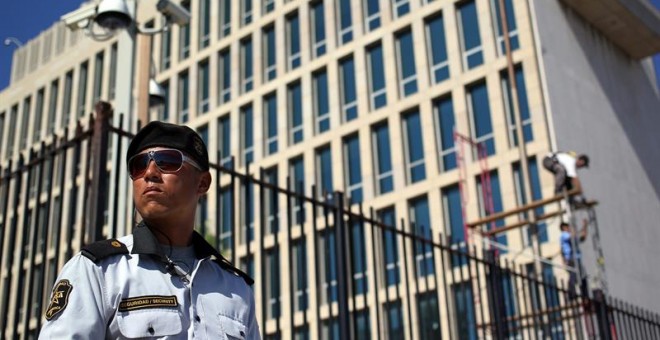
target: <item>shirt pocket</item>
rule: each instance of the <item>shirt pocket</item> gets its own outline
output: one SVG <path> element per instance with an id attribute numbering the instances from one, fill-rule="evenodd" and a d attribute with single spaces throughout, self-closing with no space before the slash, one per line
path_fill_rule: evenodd
<path id="1" fill-rule="evenodd" d="M 176 335 L 182 333 L 182 322 L 180 313 L 176 310 L 143 310 L 141 311 L 134 311 L 118 315 L 117 319 L 119 330 L 122 336 L 129 338 L 160 337 Z"/>
<path id="2" fill-rule="evenodd" d="M 229 317 L 219 314 L 218 316 L 221 329 L 222 333 L 225 335 L 227 340 L 246 339 L 246 326 L 242 323 Z"/>

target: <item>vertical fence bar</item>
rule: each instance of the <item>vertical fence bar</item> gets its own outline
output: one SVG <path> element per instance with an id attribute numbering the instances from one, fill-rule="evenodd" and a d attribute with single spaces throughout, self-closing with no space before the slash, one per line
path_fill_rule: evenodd
<path id="1" fill-rule="evenodd" d="M 76 179 L 79 173 L 78 168 L 77 169 L 80 159 L 80 147 L 81 140 L 79 139 L 81 131 L 81 126 L 77 124 L 74 137 L 72 141 L 73 147 L 72 175 L 71 178 L 72 182 L 72 186 L 70 190 L 69 199 L 68 223 L 67 234 L 69 240 L 65 256 L 67 260 L 73 256 L 73 246 L 76 222 L 76 213 L 78 197 L 78 186 L 76 182 Z M 78 237 L 82 240 L 83 234 Z"/>
<path id="2" fill-rule="evenodd" d="M 40 251 L 42 255 L 42 267 L 43 279 L 40 284 L 40 288 L 42 292 L 42 297 L 39 302 L 38 312 L 36 319 L 36 329 L 39 330 L 41 328 L 43 304 L 44 298 L 49 290 L 47 277 L 48 269 L 48 247 L 52 236 L 51 230 L 54 224 L 59 224 L 59 221 L 51 221 L 51 212 L 54 193 L 53 186 L 53 178 L 55 147 L 56 139 L 54 139 L 52 143 L 46 147 L 45 143 L 42 142 L 42 149 L 47 150 L 44 155 L 46 160 L 48 160 L 48 186 L 44 188 L 47 193 L 45 212 L 45 217 L 46 228 L 44 229 L 43 242 Z"/>
<path id="3" fill-rule="evenodd" d="M 348 339 L 352 332 L 350 313 L 348 309 L 348 281 L 344 269 L 349 268 L 345 250 L 346 250 L 345 223 L 344 217 L 345 213 L 344 209 L 345 205 L 343 194 L 340 192 L 336 192 L 336 201 L 335 235 L 336 240 L 334 252 L 336 250 L 337 258 L 336 265 L 337 277 L 339 320 L 339 331 L 340 339 Z"/>
<path id="4" fill-rule="evenodd" d="M 0 260 L 5 260 L 6 262 L 0 261 L 1 266 L 7 268 L 7 274 L 4 280 L 3 285 L 4 289 L 2 299 L 2 315 L 5 317 L 0 317 L 1 332 L 0 335 L 6 335 L 7 324 L 8 320 L 8 311 L 11 287 L 13 255 L 14 248 L 10 247 L 10 243 L 15 239 L 16 228 L 17 224 L 17 211 L 20 188 L 21 188 L 21 176 L 19 172 L 17 172 L 14 188 L 13 197 L 13 214 L 9 228 L 6 229 L 10 235 L 6 238 L 8 245 L 7 250 L 7 259 L 2 258 L 2 252 L 0 252 Z M 7 225 L 8 211 L 7 207 L 10 196 L 11 188 L 11 181 L 12 175 L 11 171 L 12 167 L 12 162 L 11 159 L 6 170 L 7 192 L 3 217 L 3 226 Z M 23 160 L 21 155 L 17 168 L 22 167 Z"/>
<path id="5" fill-rule="evenodd" d="M 320 297 L 323 293 L 321 287 L 323 286 L 319 269 L 320 271 L 319 259 L 322 255 L 319 253 L 318 238 L 320 234 L 318 226 L 314 222 L 312 230 L 312 237 L 313 243 L 312 243 L 314 258 L 314 272 L 315 276 L 316 292 L 315 296 L 316 300 L 315 302 L 316 308 L 315 312 L 316 316 L 315 322 L 317 335 L 320 339 L 321 334 L 320 327 L 321 322 L 320 319 L 320 307 L 321 301 Z M 328 226 L 328 219 L 327 205 L 322 205 L 323 214 L 323 218 L 325 222 L 324 230 L 327 230 Z M 291 213 L 290 199 L 287 198 L 287 212 L 288 216 L 287 220 L 290 220 L 291 216 L 290 211 Z M 287 177 L 287 184 L 289 181 Z"/>
<path id="6" fill-rule="evenodd" d="M 344 230 L 347 244 L 343 242 L 336 244 L 345 244 L 344 248 L 346 252 L 345 257 L 345 262 L 346 266 L 343 267 L 347 275 L 347 293 L 346 297 L 351 299 L 351 304 L 350 309 L 346 311 L 350 316 L 350 319 L 354 327 L 350 327 L 350 333 L 351 339 L 357 338 L 356 331 L 356 323 L 354 320 L 357 314 L 357 290 L 354 269 L 356 267 L 353 262 L 357 260 L 353 253 L 353 248 L 355 244 L 354 235 L 354 228 L 357 228 L 354 223 L 356 223 L 355 219 L 351 216 L 352 215 L 350 198 L 343 201 L 347 204 L 347 208 L 342 218 L 345 222 L 344 226 Z"/>
<path id="7" fill-rule="evenodd" d="M 6 228 L 9 214 L 8 208 L 9 204 L 11 190 L 11 181 L 12 177 L 11 171 L 12 165 L 12 161 L 10 160 L 7 167 L 3 169 L 0 167 L 0 172 L 2 175 L 2 183 L 0 183 L 0 187 L 2 188 L 1 194 L 3 195 L 3 204 L 2 208 L 3 216 L 2 225 L 0 229 L 0 237 L 3 237 L 0 240 L 0 268 L 5 267 L 3 266 L 4 254 L 4 246 L 5 240 L 10 240 L 13 238 L 4 238 L 6 232 L 12 228 Z M 5 321 L 0 318 L 0 325 L 2 325 Z M 4 330 L 4 328 L 0 328 L 0 331 Z M 0 270 L 0 276 L 3 274 Z M 0 300 L 4 302 L 4 299 Z"/>
<path id="8" fill-rule="evenodd" d="M 91 184 L 88 191 L 89 195 L 88 210 L 86 217 L 87 231 L 88 233 L 86 241 L 89 243 L 99 240 L 103 237 L 102 230 L 104 223 L 104 211 L 107 206 L 106 197 L 106 192 L 108 192 L 108 180 L 106 173 L 109 138 L 109 120 L 112 115 L 112 108 L 110 104 L 106 102 L 100 101 L 95 104 L 96 116 L 93 121 L 93 132 L 90 143 L 90 152 L 87 157 L 88 163 L 92 168 L 92 175 Z"/>
<path id="9" fill-rule="evenodd" d="M 249 259 L 250 253 L 250 246 L 251 240 L 250 225 L 251 219 L 254 219 L 254 216 L 249 215 L 254 213 L 254 208 L 252 204 L 250 168 L 250 163 L 246 161 L 245 168 L 245 176 L 241 180 L 242 184 L 244 184 L 244 204 L 240 205 L 243 207 L 244 214 L 243 219 L 243 223 L 241 223 L 245 225 L 245 235 L 246 255 Z M 256 258 L 254 261 L 256 262 Z"/>
<path id="10" fill-rule="evenodd" d="M 262 323 L 263 327 L 262 331 L 264 335 L 266 335 L 267 329 L 267 311 L 271 306 L 270 301 L 268 301 L 266 294 L 267 291 L 266 286 L 267 282 L 265 272 L 266 265 L 264 241 L 265 234 L 263 232 L 264 228 L 262 227 L 258 242 L 259 252 L 260 252 L 259 271 L 261 279 L 261 284 L 262 314 Z M 264 186 L 262 186 L 259 191 L 259 201 L 260 207 L 259 218 L 263 226 L 265 221 L 264 212 Z M 260 175 L 260 178 L 263 182 L 264 176 L 264 171 L 261 167 L 259 171 Z M 249 204 L 247 200 L 243 206 L 247 211 Z M 245 191 L 249 191 L 247 185 Z M 249 175 L 246 169 L 246 175 Z M 247 238 L 248 244 L 249 242 L 249 238 Z M 249 232 L 249 225 L 248 227 L 248 234 Z M 248 220 L 246 219 L 246 225 Z M 292 269 L 292 266 L 288 267 Z"/>
<path id="11" fill-rule="evenodd" d="M 217 151 L 218 166 L 213 166 L 213 170 L 215 175 L 216 180 L 214 186 L 213 184 L 216 200 L 216 216 L 219 216 L 221 218 L 216 218 L 216 222 L 214 228 L 215 235 L 214 240 L 214 247 L 222 252 L 226 250 L 221 249 L 221 244 L 220 239 L 221 235 L 222 215 L 221 217 L 223 199 L 221 193 L 221 174 L 220 170 L 221 166 L 221 152 Z M 236 263 L 233 264 L 236 265 Z"/>
<path id="12" fill-rule="evenodd" d="M 469 284 L 471 299 L 473 305 L 473 309 L 474 327 L 478 327 L 476 307 L 477 301 L 483 306 L 480 294 L 478 273 L 476 273 L 479 262 L 476 258 L 473 258 L 474 252 L 471 252 L 469 245 L 466 244 L 467 263 L 467 272 Z M 474 333 L 476 337 L 478 334 L 478 329 L 474 329 Z M 473 264 L 475 267 L 475 275 L 473 275 L 472 270 Z M 476 278 L 477 284 L 477 289 L 474 288 Z M 478 299 L 475 299 L 475 296 L 478 296 Z"/>
<path id="13" fill-rule="evenodd" d="M 482 338 L 485 339 L 487 334 L 486 330 L 487 326 L 484 311 L 485 306 L 484 301 L 481 290 L 481 280 L 480 267 L 483 268 L 478 261 L 472 261 L 475 265 L 475 274 L 477 282 L 477 291 L 479 295 L 479 315 L 481 322 L 481 328 Z M 477 255 L 477 251 L 476 246 L 472 245 L 472 254 Z M 476 324 L 476 318 L 475 321 Z"/>
<path id="14" fill-rule="evenodd" d="M 419 308 L 421 299 L 420 300 L 421 292 L 419 286 L 419 277 L 417 257 L 416 251 L 418 242 L 416 224 L 413 222 L 408 222 L 410 234 L 413 235 L 410 237 L 412 242 L 411 250 L 412 254 L 412 268 L 414 288 L 415 289 L 411 303 L 417 303 L 417 312 L 420 313 L 422 308 Z M 419 326 L 419 330 L 420 338 L 426 338 L 421 334 L 424 334 L 426 324 L 420 322 Z M 421 321 L 422 316 L 418 314 L 418 317 Z"/>
<path id="15" fill-rule="evenodd" d="M 36 181 L 36 186 L 34 194 L 35 198 L 35 202 L 32 221 L 30 228 L 29 243 L 30 246 L 28 250 L 29 258 L 27 274 L 27 281 L 26 298 L 24 302 L 24 306 L 23 328 L 22 333 L 25 339 L 29 331 L 29 322 L 31 317 L 34 282 L 36 253 L 38 232 L 38 228 L 40 228 L 40 195 L 42 187 L 43 169 L 43 162 L 45 151 L 44 145 L 42 144 L 38 155 L 33 162 L 33 172 L 35 168 L 37 172 Z M 28 188 L 28 200 L 31 193 L 32 188 Z M 24 259 L 21 259 L 21 268 L 23 265 Z M 37 314 L 37 319 L 41 316 Z M 42 274 L 43 272 L 43 264 L 42 266 Z"/>
<path id="16" fill-rule="evenodd" d="M 64 199 L 67 194 L 65 188 L 66 169 L 68 156 L 68 130 L 66 130 L 63 137 L 60 140 L 60 153 L 61 155 L 59 165 L 59 176 L 58 183 L 60 187 L 60 202 L 57 213 L 61 220 L 64 212 L 64 206 L 65 202 Z M 55 236 L 54 245 L 55 247 L 53 260 L 56 268 L 62 268 L 59 264 L 61 252 L 61 243 L 63 223 L 56 223 L 57 229 Z"/>
<path id="17" fill-rule="evenodd" d="M 413 327 L 412 323 L 413 323 L 412 317 L 411 306 L 414 302 L 415 298 L 411 296 L 409 278 L 409 274 L 407 254 L 407 244 L 406 240 L 402 236 L 403 250 L 404 274 L 405 279 L 406 295 L 408 301 L 407 306 L 408 311 L 409 327 L 409 333 L 410 339 L 414 339 L 413 334 Z M 405 223 L 404 219 L 401 219 L 401 228 L 404 233 L 405 231 Z"/>
<path id="18" fill-rule="evenodd" d="M 24 299 L 25 292 L 23 288 L 25 278 L 23 272 L 23 261 L 25 257 L 25 240 L 30 228 L 31 223 L 29 205 L 29 193 L 31 181 L 33 175 L 32 164 L 35 157 L 34 151 L 30 148 L 28 163 L 18 169 L 21 169 L 27 172 L 27 178 L 25 182 L 25 189 L 23 195 L 22 214 L 23 212 L 22 227 L 22 231 L 20 239 L 15 245 L 18 249 L 19 255 L 17 259 L 18 283 L 15 287 L 16 303 L 14 307 L 14 323 L 12 329 L 12 334 L 17 338 L 19 322 L 21 315 L 21 310 L 25 302 Z M 18 205 L 16 211 L 18 210 Z"/>
<path id="19" fill-rule="evenodd" d="M 316 286 L 316 331 L 319 338 L 321 337 L 321 297 L 325 292 L 319 271 L 321 267 L 320 258 L 323 257 L 324 269 L 323 274 L 325 279 L 325 265 L 327 257 L 327 246 L 325 241 L 323 248 L 323 254 L 320 254 L 318 242 L 320 236 L 329 231 L 328 230 L 329 225 L 328 218 L 329 213 L 327 205 L 323 205 L 323 218 L 324 224 L 323 228 L 320 232 L 316 225 L 312 230 L 312 236 L 314 244 L 314 254 L 318 254 L 314 258 L 314 267 L 316 267 L 314 271 Z M 289 206 L 289 221 L 291 221 L 291 200 L 288 198 Z M 290 181 L 287 177 L 287 192 L 289 192 L 290 185 Z"/>
<path id="20" fill-rule="evenodd" d="M 460 256 L 456 254 L 456 250 L 452 247 L 451 236 L 452 235 L 448 235 L 446 243 L 447 243 L 449 252 L 449 264 L 451 276 L 451 283 L 445 288 L 448 290 L 448 294 L 454 298 L 447 301 L 448 310 L 456 310 L 456 296 L 452 292 L 452 286 L 457 284 L 457 281 L 455 273 L 454 263 L 457 262 L 460 266 Z M 450 326 L 450 335 L 453 334 L 456 329 L 458 317 L 453 313 L 455 316 L 455 319 L 448 318 L 448 322 Z M 452 305 L 452 299 L 454 303 Z M 449 336 L 453 337 L 452 335 Z"/>
<path id="21" fill-rule="evenodd" d="M 109 236 L 114 238 L 118 237 L 117 225 L 120 223 L 125 223 L 125 221 L 117 221 L 118 212 L 119 208 L 119 202 L 120 198 L 117 194 L 113 199 L 112 207 L 110 212 L 108 213 L 113 215 L 109 220 L 114 222 L 110 227 L 111 231 Z M 122 160 L 123 158 L 120 154 L 113 158 L 115 158 L 114 170 L 113 187 L 118 188 L 120 184 L 120 177 L 122 166 Z M 117 152 L 122 149 L 123 139 L 121 134 L 115 139 L 117 144 L 113 150 L 113 152 Z M 120 114 L 118 131 L 122 131 L 123 125 L 123 114 Z M 129 203 L 123 208 L 126 210 L 130 204 L 134 203 Z M 133 213 L 133 223 L 135 223 L 135 213 Z M 119 191 L 116 189 L 115 193 Z M 129 200 L 131 202 L 133 201 Z"/>
<path id="22" fill-rule="evenodd" d="M 82 156 L 83 144 L 86 140 L 83 136 L 83 129 L 80 121 L 78 121 L 76 127 L 76 139 L 77 143 L 76 154 L 76 160 L 74 163 L 74 167 L 76 170 L 76 177 L 80 175 L 81 177 L 82 186 L 76 186 L 77 195 L 82 195 L 82 202 L 85 202 L 87 191 L 89 168 L 88 158 L 84 164 L 80 161 L 84 158 Z M 85 223 L 82 219 L 75 226 L 80 228 L 78 236 L 78 249 L 82 248 L 85 243 Z M 74 210 L 76 217 L 78 214 L 85 215 L 84 207 L 79 208 L 78 202 L 76 202 Z M 84 170 L 80 170 L 84 165 Z M 78 201 L 78 196 L 76 196 L 76 201 Z M 75 176 L 73 181 L 76 181 Z M 73 256 L 72 253 L 69 258 Z"/>
<path id="23" fill-rule="evenodd" d="M 376 226 L 373 222 L 375 219 L 374 212 L 373 208 L 370 208 L 369 221 L 370 219 L 369 226 L 370 225 L 372 245 L 372 254 L 373 282 L 374 292 L 373 292 L 375 301 L 374 306 L 376 321 L 377 329 L 376 328 L 377 339 L 381 339 L 381 332 L 379 330 L 381 326 L 380 319 L 380 312 L 379 291 L 380 291 L 378 279 L 379 279 L 378 271 L 377 250 L 376 251 L 377 245 Z M 365 306 L 369 305 L 366 300 L 366 293 L 365 295 Z M 387 280 L 385 280 L 386 284 L 386 293 L 387 291 Z M 378 228 L 382 230 L 381 226 Z"/>
<path id="24" fill-rule="evenodd" d="M 231 233 L 231 259 L 232 263 L 237 263 L 238 260 L 237 255 L 238 243 L 238 239 L 240 235 L 240 227 L 237 222 L 238 218 L 240 212 L 237 213 L 237 199 L 240 199 L 240 191 L 237 195 L 236 190 L 236 178 L 237 176 L 234 170 L 235 159 L 234 156 L 231 156 L 230 165 L 231 163 L 230 179 L 230 183 L 231 203 L 229 208 L 232 212 L 231 217 L 231 224 L 232 228 Z"/>

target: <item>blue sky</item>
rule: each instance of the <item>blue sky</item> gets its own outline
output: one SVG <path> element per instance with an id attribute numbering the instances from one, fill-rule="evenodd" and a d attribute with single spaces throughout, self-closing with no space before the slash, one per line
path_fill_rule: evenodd
<path id="1" fill-rule="evenodd" d="M 42 31 L 49 27 L 63 15 L 79 7 L 82 2 L 81 0 L 7 0 L 2 2 L 2 10 L 0 10 L 0 42 L 3 43 L 0 47 L 0 90 L 6 88 L 9 83 L 11 68 L 12 53 L 15 48 L 15 45 L 5 46 L 3 41 L 8 37 L 13 37 L 22 42 L 26 42 L 37 35 Z M 656 69 L 656 81 L 660 85 L 660 54 L 655 56 L 654 60 Z M 660 9 L 660 0 L 650 0 L 656 7 Z"/>

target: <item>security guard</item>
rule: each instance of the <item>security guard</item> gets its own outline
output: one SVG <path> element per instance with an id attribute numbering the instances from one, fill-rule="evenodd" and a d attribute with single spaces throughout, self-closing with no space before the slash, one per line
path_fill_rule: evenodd
<path id="1" fill-rule="evenodd" d="M 235 268 L 198 234 L 193 229 L 198 199 L 207 192 L 211 182 L 207 149 L 198 134 L 188 127 L 152 121 L 139 131 L 129 146 L 127 157 L 129 173 L 132 180 L 135 206 L 143 220 L 134 230 L 133 234 L 117 239 L 98 242 L 84 248 L 64 266 L 53 289 L 50 303 L 45 314 L 46 322 L 40 333 L 40 339 L 120 339 L 143 338 L 178 339 L 260 339 L 259 330 L 256 320 L 254 296 L 249 286 L 254 282 L 248 275 Z"/>

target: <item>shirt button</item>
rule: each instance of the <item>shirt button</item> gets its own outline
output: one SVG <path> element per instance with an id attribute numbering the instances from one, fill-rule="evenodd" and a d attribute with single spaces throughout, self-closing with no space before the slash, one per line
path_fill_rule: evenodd
<path id="1" fill-rule="evenodd" d="M 197 322 L 200 322 L 201 320 L 201 319 L 198 315 L 194 315 L 196 316 L 194 317 Z"/>
<path id="2" fill-rule="evenodd" d="M 154 328 L 150 326 L 148 329 L 148 331 L 152 336 L 155 332 Z"/>

